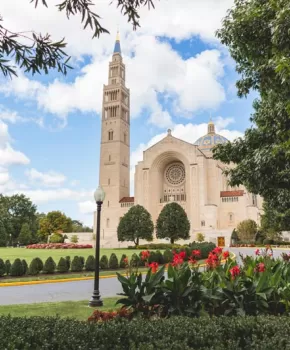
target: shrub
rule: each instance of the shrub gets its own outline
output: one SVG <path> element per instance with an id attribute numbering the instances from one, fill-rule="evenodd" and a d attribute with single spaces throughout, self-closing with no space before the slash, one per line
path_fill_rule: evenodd
<path id="1" fill-rule="evenodd" d="M 201 254 L 201 257 L 199 258 L 203 259 L 207 258 L 209 253 L 217 246 L 213 243 L 209 242 L 196 243 L 198 242 L 194 242 L 190 244 L 190 249 L 193 250 L 200 250 Z"/>
<path id="2" fill-rule="evenodd" d="M 139 245 L 137 247 L 133 246 L 128 246 L 128 249 L 134 249 L 151 250 L 155 250 L 176 249 L 181 247 L 181 245 L 180 244 L 162 243 L 147 243 L 149 244 Z"/>
<path id="3" fill-rule="evenodd" d="M 82 256 L 79 257 L 82 267 L 83 270 L 85 263 L 85 258 Z"/>
<path id="4" fill-rule="evenodd" d="M 174 350 L 186 350 L 195 349 L 210 350 L 214 349 L 219 350 L 249 350 L 256 350 L 289 349 L 290 317 L 263 316 L 253 317 L 248 316 L 242 317 L 226 317 L 214 318 L 202 317 L 195 319 L 180 316 L 166 319 L 146 320 L 140 318 L 137 323 L 124 319 L 118 319 L 106 322 L 89 323 L 72 319 L 65 319 L 50 317 L 20 317 L 0 316 L 0 341 L 2 349 L 65 349 L 76 350 L 111 349 L 126 350 L 130 349 L 149 350 L 161 349 Z M 116 345 L 116 339 L 120 340 Z"/>
<path id="5" fill-rule="evenodd" d="M 43 273 L 50 274 L 50 273 L 54 273 L 56 268 L 56 264 L 53 259 L 52 257 L 48 257 L 46 261 L 45 262 L 43 269 Z"/>
<path id="6" fill-rule="evenodd" d="M 203 233 L 199 232 L 197 233 L 196 234 L 196 238 L 197 242 L 204 242 L 205 238 L 205 235 Z"/>
<path id="7" fill-rule="evenodd" d="M 264 239 L 263 244 L 266 245 L 270 245 L 274 243 L 275 242 L 271 239 Z"/>
<path id="8" fill-rule="evenodd" d="M 66 259 L 62 257 L 61 257 L 58 263 L 57 267 L 57 271 L 61 273 L 65 273 L 69 271 L 68 265 Z"/>
<path id="9" fill-rule="evenodd" d="M 70 256 L 66 256 L 65 258 L 67 265 L 68 270 L 70 270 L 71 265 L 71 261 Z"/>
<path id="10" fill-rule="evenodd" d="M 155 254 L 156 258 L 156 262 L 160 264 L 164 264 L 164 258 L 162 253 L 158 250 L 158 252 L 157 250 Z"/>
<path id="11" fill-rule="evenodd" d="M 164 259 L 164 263 L 167 263 L 172 262 L 173 258 L 173 254 L 172 250 L 168 249 L 166 249 L 163 254 Z"/>
<path id="12" fill-rule="evenodd" d="M 70 241 L 72 243 L 78 243 L 78 236 L 76 235 L 72 235 Z"/>
<path id="13" fill-rule="evenodd" d="M 52 234 L 49 240 L 50 243 L 62 243 L 64 242 L 64 238 L 63 235 L 57 233 L 53 233 L 55 234 Z"/>
<path id="14" fill-rule="evenodd" d="M 38 263 L 36 259 L 35 258 L 30 262 L 28 270 L 28 274 L 33 276 L 39 274 Z"/>
<path id="15" fill-rule="evenodd" d="M 131 266 L 134 267 L 139 267 L 141 265 L 140 262 L 141 260 L 136 253 L 134 253 L 131 258 L 130 263 Z M 150 255 L 148 260 L 150 259 L 151 253 Z"/>
<path id="16" fill-rule="evenodd" d="M 35 259 L 37 263 L 37 267 L 39 273 L 40 272 L 43 270 L 44 266 L 43 261 L 38 257 L 35 258 Z"/>
<path id="17" fill-rule="evenodd" d="M 11 269 L 11 264 L 10 260 L 6 260 L 5 262 L 6 270 L 6 274 L 9 275 L 10 275 Z"/>
<path id="18" fill-rule="evenodd" d="M 85 264 L 85 270 L 88 271 L 95 271 L 95 257 L 91 255 L 89 256 L 88 257 Z"/>
<path id="19" fill-rule="evenodd" d="M 22 260 L 23 270 L 23 274 L 26 275 L 28 271 L 28 265 L 25 259 Z"/>
<path id="20" fill-rule="evenodd" d="M 126 264 L 124 260 L 125 259 L 128 257 L 124 254 L 121 256 L 120 263 L 120 268 L 124 268 L 122 269 L 126 268 Z"/>
<path id="21" fill-rule="evenodd" d="M 106 255 L 103 255 L 100 260 L 99 266 L 100 264 L 100 269 L 108 269 L 108 259 Z"/>
<path id="22" fill-rule="evenodd" d="M 18 257 L 13 263 L 11 267 L 10 275 L 13 276 L 22 276 L 24 273 L 23 264 L 22 266 L 22 262 Z"/>
<path id="23" fill-rule="evenodd" d="M 83 265 L 81 260 L 80 257 L 76 256 L 75 256 L 72 261 L 71 264 L 71 272 L 79 272 L 83 270 Z"/>
<path id="24" fill-rule="evenodd" d="M 144 267 L 146 263 L 146 260 L 143 260 L 142 257 L 142 252 L 144 251 L 141 251 L 138 256 L 139 256 L 139 266 L 143 266 Z"/>
<path id="25" fill-rule="evenodd" d="M 3 259 L 0 258 L 0 277 L 3 277 L 5 275 L 6 271 L 6 266 L 3 260 Z"/>
<path id="26" fill-rule="evenodd" d="M 112 269 L 118 269 L 119 266 L 118 259 L 115 253 L 112 253 L 109 260 L 109 268 Z"/>
<path id="27" fill-rule="evenodd" d="M 148 259 L 148 263 L 151 264 L 153 262 L 158 262 L 158 257 L 156 256 L 156 252 L 152 251 L 150 251 L 150 254 Z"/>

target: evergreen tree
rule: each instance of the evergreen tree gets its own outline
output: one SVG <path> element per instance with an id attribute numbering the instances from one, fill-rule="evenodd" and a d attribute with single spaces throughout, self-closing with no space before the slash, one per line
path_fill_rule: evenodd
<path id="1" fill-rule="evenodd" d="M 95 271 L 95 257 L 91 255 L 89 256 L 88 257 L 85 264 L 85 270 L 88 271 Z"/>
<path id="2" fill-rule="evenodd" d="M 71 272 L 81 272 L 83 269 L 82 261 L 81 261 L 80 257 L 76 256 L 75 255 L 71 263 Z"/>
<path id="3" fill-rule="evenodd" d="M 50 274 L 50 273 L 54 273 L 56 268 L 56 265 L 52 257 L 48 257 L 44 264 L 43 271 L 43 273 Z"/>
<path id="4" fill-rule="evenodd" d="M 39 273 L 43 270 L 44 266 L 42 260 L 38 257 L 35 258 L 35 259 L 37 263 L 37 268 Z"/>
<path id="5" fill-rule="evenodd" d="M 109 268 L 112 269 L 118 269 L 119 265 L 118 263 L 118 259 L 115 253 L 112 253 L 109 260 Z"/>
<path id="6" fill-rule="evenodd" d="M 13 263 L 11 267 L 10 275 L 13 276 L 22 276 L 24 273 L 24 269 L 23 267 L 22 262 L 18 257 Z"/>
<path id="7" fill-rule="evenodd" d="M 67 265 L 69 271 L 71 266 L 71 261 L 70 256 L 66 256 L 65 258 Z"/>
<path id="8" fill-rule="evenodd" d="M 24 223 L 21 228 L 21 230 L 18 239 L 21 245 L 27 245 L 31 243 L 32 238 L 30 228 L 28 223 Z"/>
<path id="9" fill-rule="evenodd" d="M 100 260 L 100 269 L 108 269 L 108 259 L 106 255 L 103 255 Z"/>
<path id="10" fill-rule="evenodd" d="M 119 223 L 117 231 L 118 236 L 118 240 L 122 242 L 125 241 L 133 241 L 137 247 L 140 239 L 144 239 L 149 241 L 153 241 L 153 235 L 154 227 L 150 213 L 142 206 L 138 205 L 134 205 L 136 206 L 131 207 L 127 213 L 122 217 Z"/>
<path id="11" fill-rule="evenodd" d="M 29 266 L 28 270 L 28 274 L 34 276 L 39 274 L 39 266 L 38 262 L 35 257 L 30 263 Z"/>
<path id="12" fill-rule="evenodd" d="M 124 260 L 125 259 L 128 257 L 124 254 L 121 256 L 120 263 L 120 268 L 126 268 L 126 264 L 127 265 Z"/>
<path id="13" fill-rule="evenodd" d="M 69 269 L 68 268 L 67 262 L 65 258 L 61 257 L 58 263 L 57 267 L 57 271 L 61 273 L 65 273 L 68 272 Z"/>
<path id="14" fill-rule="evenodd" d="M 3 277 L 5 275 L 6 271 L 6 266 L 3 260 L 3 259 L 0 258 L 0 277 Z"/>
<path id="15" fill-rule="evenodd" d="M 83 269 L 85 264 L 85 260 L 83 256 L 80 256 L 79 258 L 81 263 L 82 269 Z"/>
<path id="16" fill-rule="evenodd" d="M 159 216 L 157 220 L 156 230 L 156 234 L 157 238 L 162 239 L 166 238 L 170 240 L 173 245 L 175 240 L 182 239 L 190 239 L 189 231 L 190 233 L 190 223 L 188 219 L 187 215 L 183 208 L 177 203 L 173 202 L 165 205 L 161 211 Z"/>
<path id="17" fill-rule="evenodd" d="M 2 221 L 0 219 L 0 247 L 6 247 L 8 242 L 7 241 L 8 239 L 6 230 L 4 225 Z"/>
<path id="18" fill-rule="evenodd" d="M 23 270 L 23 274 L 26 275 L 28 271 L 28 265 L 25 259 L 22 260 Z"/>
<path id="19" fill-rule="evenodd" d="M 10 275 L 11 269 L 11 264 L 10 260 L 6 260 L 5 262 L 6 270 L 6 274 L 9 275 Z"/>

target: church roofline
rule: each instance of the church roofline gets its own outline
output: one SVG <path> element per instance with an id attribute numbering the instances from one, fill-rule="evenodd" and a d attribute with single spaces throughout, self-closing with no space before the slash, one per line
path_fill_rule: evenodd
<path id="1" fill-rule="evenodd" d="M 121 203 L 134 203 L 134 197 L 124 197 L 118 202 Z"/>
<path id="2" fill-rule="evenodd" d="M 245 192 L 242 190 L 236 190 L 232 191 L 221 191 L 220 193 L 220 197 L 234 197 L 243 196 Z"/>

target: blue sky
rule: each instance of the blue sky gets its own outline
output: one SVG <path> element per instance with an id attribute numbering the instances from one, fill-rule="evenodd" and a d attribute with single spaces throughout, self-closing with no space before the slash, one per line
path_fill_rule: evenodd
<path id="1" fill-rule="evenodd" d="M 47 76 L 31 76 L 19 71 L 19 77 L 12 80 L 1 79 L 0 98 L 0 191 L 5 194 L 24 193 L 36 203 L 39 211 L 61 210 L 71 217 L 92 226 L 92 212 L 94 208 L 92 193 L 98 185 L 100 138 L 100 115 L 102 96 L 102 86 L 107 83 L 108 64 L 113 50 L 116 30 L 119 23 L 123 56 L 127 71 L 127 85 L 131 90 L 131 175 L 133 176 L 135 163 L 142 157 L 142 151 L 162 138 L 167 129 L 171 127 L 174 136 L 193 142 L 206 132 L 206 125 L 211 114 L 219 133 L 230 139 L 241 136 L 248 126 L 254 95 L 247 99 L 237 99 L 235 87 L 236 76 L 234 63 L 230 58 L 226 48 L 220 45 L 214 34 L 227 10 L 232 4 L 233 0 L 194 0 L 170 1 L 171 8 L 162 0 L 158 4 L 155 11 L 142 10 L 142 28 L 135 32 L 112 6 L 102 3 L 97 8 L 104 18 L 104 24 L 113 33 L 91 41 L 91 32 L 82 30 L 78 18 L 68 21 L 52 7 L 48 9 L 41 8 L 36 11 L 29 22 L 24 19 L 31 13 L 31 4 L 18 0 L 11 0 L 4 6 L 3 17 L 13 30 L 34 30 L 51 33 L 58 40 L 61 32 L 68 42 L 67 52 L 72 56 L 73 70 L 65 77 L 53 71 Z M 20 7 L 18 16 L 13 10 L 14 6 Z M 131 194 L 135 190 L 131 180 Z"/>

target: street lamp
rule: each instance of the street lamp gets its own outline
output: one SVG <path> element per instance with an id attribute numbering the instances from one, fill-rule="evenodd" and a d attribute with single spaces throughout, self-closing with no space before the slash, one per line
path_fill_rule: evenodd
<path id="1" fill-rule="evenodd" d="M 91 299 L 89 303 L 90 308 L 91 307 L 98 307 L 103 305 L 100 294 L 99 289 L 99 270 L 100 248 L 100 223 L 101 211 L 101 207 L 105 198 L 105 193 L 101 186 L 99 186 L 96 191 L 95 190 L 94 196 L 97 206 L 97 226 L 96 235 L 95 256 L 95 270 L 94 287 L 94 291 Z"/>

